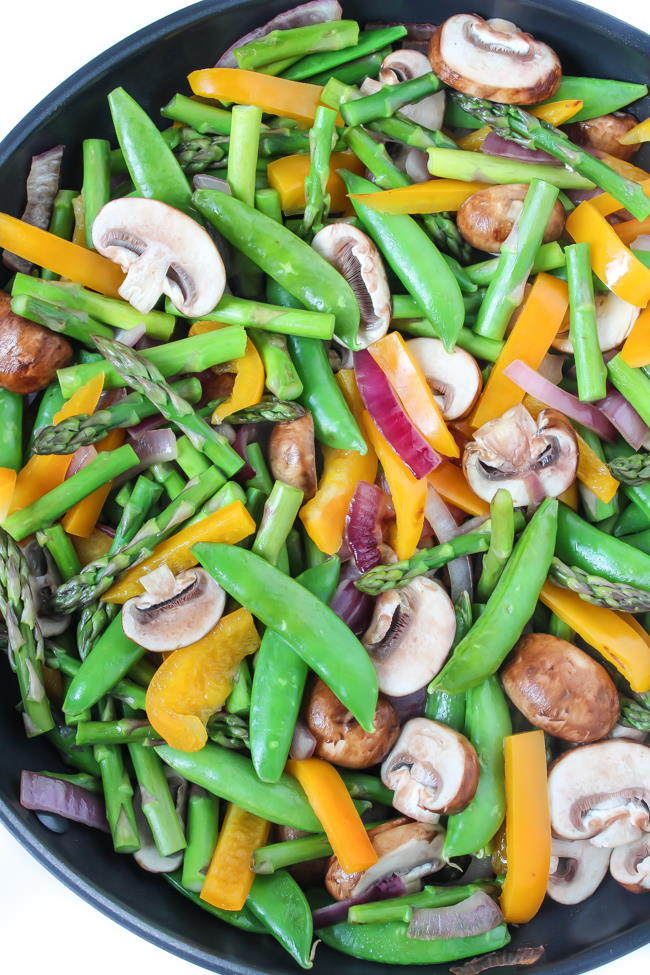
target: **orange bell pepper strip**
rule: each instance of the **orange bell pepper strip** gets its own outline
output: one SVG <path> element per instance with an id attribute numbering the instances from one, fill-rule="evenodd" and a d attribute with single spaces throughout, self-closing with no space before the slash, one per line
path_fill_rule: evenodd
<path id="1" fill-rule="evenodd" d="M 8 514 L 10 509 L 15 489 L 17 478 L 17 472 L 11 468 L 0 468 L 0 522 L 4 521 Z"/>
<path id="2" fill-rule="evenodd" d="M 252 616 L 246 609 L 241 608 L 221 618 L 214 628 L 199 641 L 170 653 L 156 671 L 147 689 L 145 705 L 148 718 L 155 731 L 173 748 L 186 752 L 199 751 L 207 741 L 206 725 L 209 719 L 225 702 L 232 688 L 232 681 L 242 660 L 259 648 L 260 640 Z"/>
<path id="3" fill-rule="evenodd" d="M 385 374 L 411 420 L 433 449 L 449 457 L 459 457 L 459 448 L 448 429 L 439 406 L 419 364 L 410 352 L 405 341 L 399 332 L 391 332 L 368 347 L 368 351 Z"/>
<path id="4" fill-rule="evenodd" d="M 4 213 L 0 213 L 0 246 L 39 266 L 53 271 L 63 277 L 110 297 L 119 298 L 118 290 L 124 279 L 124 274 L 118 265 L 97 253 L 80 246 Z"/>
<path id="5" fill-rule="evenodd" d="M 234 502 L 187 526 L 156 546 L 150 556 L 130 569 L 109 589 L 102 596 L 102 601 L 114 603 L 123 603 L 145 591 L 139 579 L 165 564 L 175 574 L 197 565 L 198 561 L 192 550 L 192 546 L 199 542 L 209 542 L 227 544 L 236 544 L 253 533 L 256 529 L 255 522 L 240 500 Z"/>
<path id="6" fill-rule="evenodd" d="M 569 590 L 558 587 L 547 581 L 542 588 L 540 599 L 543 603 L 577 632 L 580 637 L 593 647 L 624 676 L 634 691 L 641 693 L 650 690 L 650 640 L 632 623 L 633 617 L 591 604 L 581 599 L 579 595 Z"/>
<path id="7" fill-rule="evenodd" d="M 490 126 L 484 126 L 471 131 L 465 135 L 455 140 L 459 149 L 467 151 L 479 151 L 483 143 L 492 130 Z"/>
<path id="8" fill-rule="evenodd" d="M 265 375 L 264 366 L 255 346 L 248 337 L 244 355 L 232 361 L 231 365 L 221 367 L 225 372 L 235 371 L 235 382 L 231 393 L 224 402 L 218 405 L 212 414 L 211 423 L 220 423 L 231 414 L 259 403 L 264 391 Z M 228 327 L 225 323 L 208 321 L 194 323 L 189 331 L 191 335 L 202 334 Z"/>
<path id="9" fill-rule="evenodd" d="M 599 157 L 612 169 L 620 175 L 632 181 L 643 184 L 647 181 L 649 176 L 648 172 L 626 161 L 601 150 L 599 150 Z"/>
<path id="10" fill-rule="evenodd" d="M 621 350 L 621 357 L 625 363 L 631 367 L 642 367 L 650 364 L 650 309 L 645 309 L 638 317 Z"/>
<path id="11" fill-rule="evenodd" d="M 205 880 L 199 897 L 207 903 L 222 910 L 237 911 L 242 909 L 250 892 L 255 876 L 251 868 L 251 859 L 255 850 L 267 842 L 271 823 L 231 803 L 228 807 L 213 856 L 207 871 Z"/>
<path id="12" fill-rule="evenodd" d="M 422 532 L 427 495 L 427 478 L 417 479 L 398 456 L 377 428 L 368 412 L 364 411 L 362 416 L 363 426 L 366 437 L 372 445 L 380 462 L 390 490 L 397 522 L 389 527 L 389 543 L 394 550 L 399 561 L 409 559 L 415 552 Z"/>
<path id="13" fill-rule="evenodd" d="M 306 154 L 296 154 L 283 157 L 268 163 L 267 174 L 269 185 L 279 193 L 282 210 L 287 215 L 303 213 L 306 205 L 305 180 L 310 170 L 310 156 Z M 326 191 L 331 196 L 330 207 L 332 213 L 340 213 L 346 210 L 348 203 L 346 187 L 337 171 L 343 168 L 362 176 L 364 170 L 363 163 L 350 151 L 332 152 Z"/>
<path id="14" fill-rule="evenodd" d="M 62 526 L 67 533 L 74 536 L 87 538 L 92 534 L 112 486 L 112 481 L 101 487 L 69 509 L 62 520 Z M 116 429 L 111 431 L 99 442 L 95 445 L 98 453 L 114 450 L 123 445 L 125 437 L 124 430 Z"/>
<path id="15" fill-rule="evenodd" d="M 561 125 L 568 121 L 582 109 L 584 103 L 580 100 L 562 100 L 534 107 L 526 107 L 531 114 L 546 121 L 551 124 L 557 126 Z M 457 141 L 459 148 L 471 151 L 478 151 L 492 129 L 488 125 L 471 132 Z"/>
<path id="16" fill-rule="evenodd" d="M 73 454 L 59 455 L 33 455 L 19 472 L 11 507 L 11 513 L 26 507 L 63 482 L 72 459 Z M 79 414 L 92 414 L 95 410 L 103 388 L 104 374 L 102 373 L 94 377 L 71 397 L 53 417 L 54 425 L 71 416 Z"/>
<path id="17" fill-rule="evenodd" d="M 621 241 L 627 246 L 631 246 L 638 236 L 650 234 L 650 217 L 641 221 L 634 219 L 615 224 L 614 228 Z"/>
<path id="18" fill-rule="evenodd" d="M 372 194 L 351 194 L 351 199 L 358 201 L 380 212 L 392 214 L 426 214 L 458 210 L 461 205 L 472 195 L 491 184 L 448 179 L 434 179 L 428 181 Z"/>
<path id="19" fill-rule="evenodd" d="M 212 68 L 193 71 L 187 77 L 194 95 L 225 101 L 258 106 L 266 113 L 296 120 L 306 125 L 313 123 L 323 90 L 322 86 L 293 81 L 259 73 L 255 71 L 229 68 Z"/>
<path id="20" fill-rule="evenodd" d="M 533 369 L 538 368 L 560 329 L 569 304 L 568 289 L 566 283 L 548 274 L 540 273 L 536 278 L 522 309 L 491 371 L 486 385 L 471 416 L 472 425 L 477 428 L 498 417 L 523 400 L 524 392 L 503 373 L 508 365 L 517 359 L 524 361 Z"/>
<path id="21" fill-rule="evenodd" d="M 623 145 L 636 145 L 641 143 L 650 141 L 650 118 L 646 118 L 631 129 L 617 140 Z"/>
<path id="22" fill-rule="evenodd" d="M 475 516 L 489 515 L 489 504 L 478 496 L 470 487 L 461 468 L 444 460 L 437 468 L 428 475 L 428 481 L 443 499 L 459 508 L 466 513 Z"/>
<path id="23" fill-rule="evenodd" d="M 608 193 L 603 193 L 589 201 L 593 207 L 603 216 L 607 216 L 623 208 L 621 204 L 615 197 Z M 643 172 L 643 179 L 636 181 L 641 183 L 646 195 L 650 196 L 650 175 Z M 629 221 L 615 226 L 617 234 L 627 223 L 635 222 L 638 226 L 641 221 Z M 643 171 L 638 170 L 639 174 Z"/>
<path id="24" fill-rule="evenodd" d="M 507 868 L 500 901 L 505 920 L 509 923 L 524 923 L 530 921 L 539 910 L 546 894 L 551 854 L 551 832 L 544 733 L 540 730 L 507 736 L 504 740 L 506 815 L 505 819 Z"/>
<path id="25" fill-rule="evenodd" d="M 364 871 L 377 862 L 378 858 L 351 797 L 339 773 L 330 763 L 318 758 L 302 760 L 289 759 L 285 770 L 295 777 L 301 785 L 314 812 L 320 821 L 336 856 L 344 871 L 351 873 Z"/>
<path id="26" fill-rule="evenodd" d="M 645 307 L 650 299 L 650 270 L 643 265 L 621 241 L 613 228 L 590 202 L 586 201 L 580 204 L 568 217 L 566 223 L 566 230 L 577 243 L 586 242 L 590 244 L 591 265 L 594 272 L 611 290 L 624 300 L 639 307 Z"/>

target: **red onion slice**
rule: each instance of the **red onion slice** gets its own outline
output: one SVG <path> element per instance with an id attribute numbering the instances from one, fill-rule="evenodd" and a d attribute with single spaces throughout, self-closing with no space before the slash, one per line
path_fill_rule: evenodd
<path id="1" fill-rule="evenodd" d="M 20 803 L 22 807 L 31 810 L 56 814 L 73 821 L 108 832 L 109 828 L 106 819 L 103 800 L 96 794 L 75 784 L 23 769 L 21 774 L 20 793 Z"/>
<path id="2" fill-rule="evenodd" d="M 397 714 L 400 724 L 404 724 L 407 721 L 413 718 L 423 716 L 425 709 L 428 685 L 424 685 L 423 687 L 406 695 L 400 697 L 386 696 L 388 700 Z"/>
<path id="3" fill-rule="evenodd" d="M 384 373 L 366 349 L 354 354 L 354 369 L 361 396 L 366 407 L 382 434 L 416 478 L 424 478 L 441 463 L 441 458 L 422 436 L 407 416 Z"/>
<path id="4" fill-rule="evenodd" d="M 131 445 L 139 459 L 139 463 L 121 475 L 113 482 L 116 487 L 132 479 L 143 471 L 155 464 L 175 460 L 177 456 L 176 436 L 169 428 L 158 430 L 150 430 L 137 436 L 132 436 Z"/>
<path id="5" fill-rule="evenodd" d="M 474 936 L 486 933 L 501 924 L 503 920 L 502 912 L 494 900 L 485 891 L 479 891 L 457 904 L 439 908 L 414 910 L 407 934 L 409 938 L 428 940 Z"/>
<path id="6" fill-rule="evenodd" d="M 362 575 L 353 563 L 349 562 L 342 568 L 340 581 L 329 605 L 330 609 L 347 625 L 356 636 L 363 634 L 368 627 L 372 616 L 374 601 L 372 597 L 356 588 L 354 582 Z"/>
<path id="7" fill-rule="evenodd" d="M 255 439 L 255 424 L 249 423 L 241 424 L 236 427 L 233 447 L 245 463 L 243 468 L 236 474 L 236 479 L 242 482 L 252 479 L 255 475 L 255 471 L 248 460 L 246 452 L 246 446 Z"/>
<path id="8" fill-rule="evenodd" d="M 456 534 L 458 529 L 457 523 L 445 502 L 430 484 L 428 485 L 425 512 L 425 516 L 438 540 L 442 544 L 446 542 Z M 471 599 L 473 592 L 473 585 L 470 561 L 468 555 L 453 560 L 447 564 L 451 591 L 451 598 L 455 601 L 464 591 L 468 592 Z"/>
<path id="9" fill-rule="evenodd" d="M 30 171 L 26 181 L 26 206 L 21 218 L 24 222 L 41 229 L 48 229 L 54 201 L 59 185 L 61 164 L 65 146 L 59 145 L 32 158 Z M 3 253 L 3 263 L 9 269 L 29 274 L 35 265 L 5 249 Z"/>
<path id="10" fill-rule="evenodd" d="M 543 150 L 532 150 L 499 136 L 496 132 L 491 131 L 481 145 L 481 152 L 493 156 L 524 162 L 551 164 L 557 166 L 563 165 L 560 161 Z"/>
<path id="11" fill-rule="evenodd" d="M 81 470 L 85 467 L 98 456 L 98 452 L 93 445 L 79 447 L 73 455 L 65 477 L 66 480 Z"/>
<path id="12" fill-rule="evenodd" d="M 383 491 L 376 485 L 361 480 L 351 501 L 346 520 L 346 539 L 359 572 L 365 572 L 381 563 L 380 546 L 383 540 L 382 523 L 386 509 L 386 499 Z"/>
<path id="13" fill-rule="evenodd" d="M 294 759 L 301 760 L 309 759 L 313 756 L 316 746 L 316 739 L 302 719 L 298 718 L 295 728 L 290 748 L 290 757 Z"/>
<path id="14" fill-rule="evenodd" d="M 314 929 L 316 930 L 346 921 L 349 908 L 356 905 L 403 896 L 406 892 L 404 881 L 397 874 L 382 879 L 358 896 L 339 901 L 317 909 L 312 912 Z"/>
<path id="15" fill-rule="evenodd" d="M 650 430 L 643 420 L 633 407 L 618 390 L 611 390 L 606 397 L 595 404 L 598 408 L 611 422 L 628 444 L 636 450 L 640 449 L 650 434 Z"/>
<path id="16" fill-rule="evenodd" d="M 130 329 L 122 329 L 115 333 L 114 338 L 117 341 L 128 347 L 134 348 L 139 341 L 143 338 L 146 333 L 146 327 L 144 322 L 141 322 Z"/>
<path id="17" fill-rule="evenodd" d="M 238 63 L 233 52 L 238 48 L 252 41 L 265 36 L 275 29 L 289 29 L 338 20 L 342 18 L 342 8 L 337 0 L 309 0 L 311 1 L 282 12 L 263 25 L 254 29 L 233 43 L 220 57 L 214 67 L 221 67 L 238 68 Z"/>

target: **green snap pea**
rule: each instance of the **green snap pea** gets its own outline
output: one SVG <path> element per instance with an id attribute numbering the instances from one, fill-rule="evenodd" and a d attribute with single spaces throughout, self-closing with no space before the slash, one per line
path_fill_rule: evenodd
<path id="1" fill-rule="evenodd" d="M 217 908 L 202 899 L 195 893 L 184 887 L 181 881 L 181 874 L 179 870 L 174 873 L 163 874 L 164 878 L 175 890 L 197 906 L 223 921 L 248 933 L 261 934 L 267 933 L 266 927 L 260 922 L 246 905 L 239 911 L 228 911 Z"/>
<path id="2" fill-rule="evenodd" d="M 23 431 L 23 413 L 24 399 L 22 395 L 3 388 L 0 388 L 0 467 L 8 468 L 18 471 L 22 465 Z"/>
<path id="3" fill-rule="evenodd" d="M 650 481 L 636 485 L 621 483 L 619 490 L 632 502 L 618 520 L 613 534 L 617 535 L 626 534 L 650 528 Z M 626 457 L 634 454 L 634 450 L 629 444 L 620 442 L 616 444 L 604 444 L 605 457 L 610 461 L 619 456 Z"/>
<path id="4" fill-rule="evenodd" d="M 642 551 L 629 545 L 624 541 L 607 534 L 595 526 L 583 520 L 566 505 L 560 503 L 558 513 L 558 525 L 556 547 L 556 554 L 565 564 L 578 567 L 591 574 L 603 577 L 615 583 L 621 583 L 650 591 L 650 558 Z"/>
<path id="5" fill-rule="evenodd" d="M 112 621 L 81 665 L 79 670 L 73 678 L 67 692 L 63 707 L 66 715 L 77 715 L 94 705 L 125 676 L 133 664 L 145 654 L 144 648 L 135 643 L 124 634 L 121 612 Z"/>
<path id="6" fill-rule="evenodd" d="M 371 924 L 398 921 L 410 923 L 414 909 L 433 909 L 457 904 L 467 899 L 475 893 L 486 890 L 482 883 L 472 884 L 446 887 L 426 885 L 422 890 L 416 893 L 394 898 L 351 906 L 348 912 L 348 922 L 356 924 Z"/>
<path id="7" fill-rule="evenodd" d="M 626 543 L 650 555 L 650 530 L 646 530 L 641 532 L 629 535 L 625 537 Z"/>
<path id="8" fill-rule="evenodd" d="M 291 875 L 284 870 L 280 870 L 269 875 L 256 877 L 245 904 L 270 933 L 302 968 L 312 968 L 312 962 L 310 958 L 313 933 L 311 909 L 303 892 Z"/>
<path id="9" fill-rule="evenodd" d="M 645 508 L 638 504 L 634 503 L 629 503 L 619 516 L 614 526 L 613 533 L 615 537 L 623 537 L 627 535 L 649 530 L 650 528 L 650 507 L 646 513 Z"/>

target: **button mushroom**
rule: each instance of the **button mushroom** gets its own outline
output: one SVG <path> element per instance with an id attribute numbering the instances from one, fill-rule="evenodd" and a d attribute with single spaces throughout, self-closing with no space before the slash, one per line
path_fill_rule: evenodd
<path id="1" fill-rule="evenodd" d="M 504 689 L 513 703 L 531 723 L 558 738 L 575 743 L 585 743 L 595 741 L 608 735 L 617 721 L 619 710 L 619 698 L 614 684 L 604 667 L 571 643 L 546 633 L 533 633 L 520 638 L 501 675 Z"/>
<path id="2" fill-rule="evenodd" d="M 358 348 L 364 348 L 386 335 L 390 323 L 392 310 L 390 291 L 382 259 L 376 247 L 367 235 L 357 228 L 347 223 L 334 223 L 323 228 L 314 237 L 312 245 L 316 251 L 338 270 L 351 286 L 359 304 L 361 320 L 358 336 Z"/>
<path id="3" fill-rule="evenodd" d="M 0 387 L 16 393 L 24 394 L 38 391 L 49 385 L 56 377 L 57 369 L 67 366 L 72 360 L 72 348 L 67 339 L 12 312 L 10 295 L 0 290 Z"/>
<path id="4" fill-rule="evenodd" d="M 569 124 L 566 130 L 572 141 L 579 145 L 599 150 L 626 161 L 630 161 L 640 148 L 640 144 L 625 145 L 620 143 L 619 139 L 636 126 L 637 120 L 630 114 L 623 111 Z"/>
<path id="5" fill-rule="evenodd" d="M 393 85 L 429 74 L 431 70 L 431 65 L 426 55 L 415 50 L 405 49 L 392 51 L 383 61 L 379 73 L 379 81 L 385 85 Z M 445 92 L 442 90 L 426 97 L 411 105 L 404 106 L 400 113 L 409 118 L 416 123 L 433 130 L 439 130 L 442 125 L 445 106 Z"/>
<path id="6" fill-rule="evenodd" d="M 457 227 L 467 242 L 476 249 L 495 254 L 500 253 L 502 245 L 509 235 L 523 208 L 523 203 L 529 188 L 526 184 L 513 183 L 486 187 L 471 195 L 460 207 L 457 214 Z M 566 215 L 562 204 L 558 199 L 554 205 L 544 232 L 543 243 L 557 240 L 563 234 Z"/>
<path id="7" fill-rule="evenodd" d="M 467 806 L 475 794 L 479 776 L 479 763 L 475 749 L 465 736 L 444 725 L 426 718 L 414 718 L 405 724 L 398 740 L 381 767 L 382 782 L 389 788 L 394 790 L 393 805 L 397 810 L 420 822 L 435 823 L 441 814 L 457 813 Z"/>
<path id="8" fill-rule="evenodd" d="M 426 825 L 400 818 L 368 830 L 368 835 L 379 858 L 377 862 L 365 872 L 348 874 L 344 871 L 336 857 L 331 858 L 325 878 L 326 888 L 337 901 L 360 896 L 380 881 L 392 875 L 400 875 L 409 893 L 420 889 L 420 878 L 432 873 L 443 867 L 442 849 L 444 842 L 444 830 L 436 825 Z"/>
<path id="9" fill-rule="evenodd" d="M 523 31 L 510 21 L 497 18 L 488 20 L 474 14 L 455 14 L 442 23 L 432 38 L 429 50 L 429 58 L 434 72 L 450 87 L 467 94 L 508 104 L 527 105 L 537 103 L 553 96 L 559 87 L 561 78 L 561 65 L 558 57 L 552 49 Z"/>
<path id="10" fill-rule="evenodd" d="M 650 891 L 650 836 L 646 835 L 634 842 L 616 847 L 611 853 L 610 870 L 612 877 L 631 893 L 645 893 Z"/>
<path id="11" fill-rule="evenodd" d="M 446 421 L 464 417 L 473 407 L 482 389 L 482 376 L 477 362 L 468 352 L 456 346 L 451 353 L 446 351 L 443 344 L 439 339 L 429 338 L 415 338 L 407 342 L 408 348 L 419 364 L 440 408 Z"/>
<path id="12" fill-rule="evenodd" d="M 372 620 L 362 640 L 375 666 L 381 691 L 393 697 L 405 696 L 427 684 L 442 668 L 452 644 L 456 628 L 456 622 L 453 604 L 443 587 L 433 580 L 419 576 L 402 588 L 383 593 L 376 599 Z"/>
<path id="13" fill-rule="evenodd" d="M 381 762 L 399 736 L 400 724 L 396 712 L 386 698 L 380 694 L 374 718 L 375 731 L 371 733 L 365 732 L 351 714 L 324 683 L 318 678 L 308 696 L 304 711 L 304 718 L 311 733 L 316 739 L 315 755 L 344 768 L 366 768 Z"/>
<path id="14" fill-rule="evenodd" d="M 128 197 L 109 202 L 100 211 L 93 223 L 93 245 L 98 252 L 121 266 L 127 275 L 119 290 L 120 295 L 142 313 L 149 312 L 163 293 L 169 296 L 182 315 L 193 319 L 213 311 L 223 293 L 226 279 L 224 265 L 218 250 L 207 232 L 189 216 L 157 200 Z"/>
<path id="15" fill-rule="evenodd" d="M 541 410 L 536 423 L 523 405 L 517 405 L 498 418 L 487 423 L 475 431 L 473 440 L 466 444 L 463 456 L 463 469 L 470 486 L 483 499 L 490 502 L 499 488 L 504 488 L 510 492 L 516 507 L 537 503 L 545 497 L 558 497 L 575 481 L 578 459 L 577 441 L 573 429 L 566 419 L 554 409 Z"/>
<path id="16" fill-rule="evenodd" d="M 625 301 L 612 292 L 595 295 L 598 340 L 601 351 L 605 352 L 619 347 L 625 340 L 632 329 L 640 313 L 640 308 Z M 568 312 L 563 327 L 553 343 L 553 347 L 564 353 L 573 354 L 573 346 L 569 337 L 569 317 Z"/>
<path id="17" fill-rule="evenodd" d="M 311 413 L 294 420 L 275 424 L 270 435 L 269 444 L 269 462 L 274 478 L 303 491 L 305 502 L 313 497 L 316 491 L 317 479 L 315 453 L 314 425 Z"/>
<path id="18" fill-rule="evenodd" d="M 122 613 L 123 628 L 126 636 L 149 651 L 171 651 L 194 643 L 206 635 L 216 624 L 222 615 L 225 603 L 225 593 L 205 570 L 193 568 L 174 576 L 167 566 L 162 566 L 139 579 L 146 592 L 126 601 Z"/>
<path id="19" fill-rule="evenodd" d="M 623 739 L 610 739 L 569 750 L 557 759 L 549 773 L 548 787 L 551 823 L 554 832 L 558 837 L 568 839 L 589 839 L 596 846 L 611 847 L 639 840 L 643 834 L 650 832 L 650 748 L 643 744 Z"/>
<path id="20" fill-rule="evenodd" d="M 572 841 L 553 838 L 547 892 L 549 897 L 559 903 L 570 905 L 582 902 L 594 893 L 606 875 L 610 857 L 609 849 L 598 848 L 585 840 L 576 840 Z"/>

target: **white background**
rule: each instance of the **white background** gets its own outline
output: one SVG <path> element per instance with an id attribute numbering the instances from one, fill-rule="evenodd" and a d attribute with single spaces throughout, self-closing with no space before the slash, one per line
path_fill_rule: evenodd
<path id="1" fill-rule="evenodd" d="M 1 968 L 9 972 L 17 961 L 24 975 L 46 970 L 51 975 L 66 975 L 79 970 L 93 971 L 93 975 L 113 975 L 117 971 L 154 973 L 161 975 L 197 975 L 202 969 L 180 960 L 130 934 L 92 908 L 49 875 L 0 826 L 0 892 Z M 0 60 L 0 140 L 45 95 L 87 61 L 127 35 L 186 4 L 173 0 L 111 0 L 107 3 L 90 3 L 86 0 L 11 0 L 3 5 L 2 22 L 3 45 Z M 592 4 L 650 32 L 650 8 L 645 0 L 597 0 Z M 619 961 L 598 969 L 598 975 L 645 975 L 650 969 L 650 945 Z"/>

